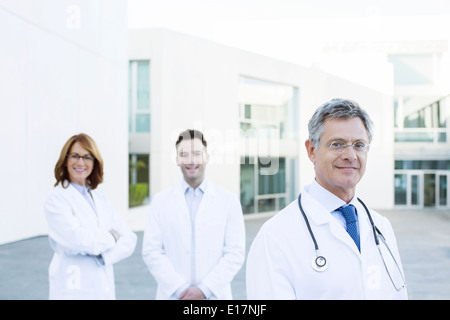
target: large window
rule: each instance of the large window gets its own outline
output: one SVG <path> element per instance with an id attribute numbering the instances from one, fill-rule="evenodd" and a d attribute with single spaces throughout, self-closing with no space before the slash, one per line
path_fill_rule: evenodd
<path id="1" fill-rule="evenodd" d="M 129 133 L 129 207 L 134 207 L 149 203 L 150 169 L 150 133 L 151 129 L 150 96 L 150 61 L 135 61 L 133 60 L 129 62 L 129 117 L 128 121 Z"/>
<path id="2" fill-rule="evenodd" d="M 241 202 L 244 214 L 278 211 L 285 207 L 287 203 L 296 197 L 298 154 L 298 146 L 297 135 L 298 123 L 297 118 L 298 92 L 297 88 L 287 85 L 245 77 L 241 77 L 239 89 L 239 102 L 241 137 L 241 141 L 244 146 L 241 151 L 241 169 L 240 173 L 241 191 Z"/>
<path id="3" fill-rule="evenodd" d="M 273 173 L 264 171 L 271 171 L 272 164 L 269 163 L 269 159 L 260 158 L 254 159 L 247 157 L 243 157 L 241 167 L 241 202 L 244 214 L 278 211 L 285 207 L 289 199 L 290 201 L 292 195 L 287 192 L 290 187 L 292 176 L 289 171 L 295 170 L 295 161 L 290 162 L 284 157 L 277 158 L 278 164 L 278 169 Z"/>
<path id="4" fill-rule="evenodd" d="M 450 160 L 395 160 L 395 170 L 450 170 Z"/>
<path id="5" fill-rule="evenodd" d="M 129 133 L 150 133 L 150 61 L 130 61 L 129 64 Z"/>
<path id="6" fill-rule="evenodd" d="M 296 119 L 298 95 L 298 91 L 296 87 L 245 77 L 240 77 L 239 95 L 240 127 L 244 135 L 249 135 L 249 133 L 267 136 L 268 132 L 274 131 L 279 139 L 295 139 L 297 136 L 297 123 Z"/>
<path id="7" fill-rule="evenodd" d="M 447 96 L 433 102 L 425 104 L 420 103 L 420 97 L 410 98 L 400 97 L 396 99 L 394 104 L 395 116 L 395 142 L 423 142 L 446 143 L 449 141 L 449 136 L 450 102 L 450 97 Z"/>

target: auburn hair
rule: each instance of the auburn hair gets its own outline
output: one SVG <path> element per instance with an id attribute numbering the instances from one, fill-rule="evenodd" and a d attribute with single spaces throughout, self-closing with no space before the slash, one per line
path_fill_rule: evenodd
<path id="1" fill-rule="evenodd" d="M 84 133 L 80 133 L 71 137 L 64 145 L 62 149 L 58 160 L 56 164 L 54 169 L 54 173 L 56 180 L 55 186 L 57 186 L 60 182 L 64 189 L 68 186 L 68 182 L 70 182 L 70 178 L 69 173 L 67 167 L 68 156 L 70 153 L 72 146 L 77 142 L 79 142 L 83 148 L 87 150 L 94 158 L 94 162 L 93 169 L 86 181 L 86 184 L 92 189 L 96 189 L 99 184 L 103 182 L 103 160 L 100 153 L 96 143 L 91 137 Z"/>

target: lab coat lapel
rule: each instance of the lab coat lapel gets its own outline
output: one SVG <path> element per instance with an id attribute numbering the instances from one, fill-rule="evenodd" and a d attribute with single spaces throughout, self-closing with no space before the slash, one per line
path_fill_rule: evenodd
<path id="1" fill-rule="evenodd" d="M 214 197 L 216 192 L 213 184 L 209 181 L 204 194 L 198 210 L 197 217 L 198 219 L 202 219 L 206 213 L 207 214 L 213 211 L 213 205 L 212 207 Z"/>
<path id="2" fill-rule="evenodd" d="M 367 213 L 363 206 L 358 202 L 355 206 L 357 209 L 358 215 L 358 219 L 360 234 L 360 238 L 361 254 L 363 251 L 363 249 L 366 243 L 372 241 L 374 242 L 373 235 L 373 230 L 370 223 Z"/>
<path id="3" fill-rule="evenodd" d="M 77 207 L 76 214 L 83 214 L 87 218 L 94 221 L 96 224 L 98 223 L 97 214 L 83 196 L 75 187 L 70 184 L 69 185 L 66 190 L 70 198 L 70 202 L 72 202 L 75 209 Z"/>
<path id="4" fill-rule="evenodd" d="M 328 210 L 323 207 L 316 199 L 312 197 L 306 192 L 302 192 L 302 203 L 304 210 L 307 215 L 309 220 L 313 222 L 317 227 L 323 227 L 328 224 L 332 236 L 338 241 L 342 242 L 354 251 L 354 253 L 360 256 L 360 254 L 350 235 L 349 236 L 347 232 L 332 215 Z M 360 215 L 360 210 L 358 206 L 358 215 Z M 318 242 L 321 240 L 317 240 Z"/>
<path id="5" fill-rule="evenodd" d="M 301 203 L 306 214 L 309 220 L 315 224 L 315 225 L 320 226 L 326 224 L 330 224 L 332 216 L 327 211 L 320 203 L 307 192 L 303 191 L 301 194 Z"/>
<path id="6" fill-rule="evenodd" d="M 182 212 L 181 216 L 184 218 L 187 218 L 188 221 L 190 221 L 190 215 L 189 210 L 187 206 L 185 195 L 185 191 L 182 183 L 179 184 L 179 185 L 174 188 L 173 196 L 175 205 L 179 208 L 180 212 Z"/>
<path id="7" fill-rule="evenodd" d="M 106 208 L 107 204 L 103 201 L 102 202 L 99 196 L 98 192 L 95 190 L 91 190 L 91 192 L 96 210 L 96 212 L 95 213 L 89 203 L 88 205 L 92 212 L 96 215 L 98 220 L 99 226 L 108 226 L 108 218 L 105 213 L 109 212 L 108 208 Z"/>

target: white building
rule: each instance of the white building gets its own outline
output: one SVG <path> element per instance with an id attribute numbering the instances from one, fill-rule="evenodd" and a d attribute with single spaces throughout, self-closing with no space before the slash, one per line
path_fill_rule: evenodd
<path id="1" fill-rule="evenodd" d="M 394 204 L 397 209 L 403 208 L 414 209 L 432 208 L 449 212 L 450 206 L 450 189 L 448 185 L 450 181 L 450 68 L 449 39 L 444 37 L 440 40 L 432 39 L 437 36 L 433 33 L 422 40 L 373 41 L 369 42 L 356 41 L 343 43 L 329 43 L 325 50 L 332 57 L 344 56 L 349 57 L 365 57 L 364 65 L 376 65 L 377 61 L 389 61 L 393 67 L 394 83 L 393 87 L 394 91 L 392 110 L 394 114 L 394 161 L 392 165 L 394 169 L 394 185 L 395 189 Z M 415 23 L 426 23 L 420 20 Z M 335 66 L 339 64 L 334 60 Z"/>
<path id="2" fill-rule="evenodd" d="M 295 199 L 303 185 L 310 183 L 314 176 L 313 166 L 307 157 L 304 142 L 307 138 L 307 124 L 315 109 L 324 102 L 335 97 L 355 99 L 370 114 L 375 124 L 375 137 L 370 151 L 368 168 L 359 188 L 361 195 L 370 206 L 381 209 L 392 208 L 394 203 L 393 164 L 393 154 L 392 69 L 387 62 L 379 72 L 378 81 L 369 88 L 317 70 L 303 67 L 168 30 L 155 29 L 151 30 L 130 30 L 128 38 L 130 66 L 130 160 L 141 160 L 142 175 L 133 169 L 129 177 L 141 177 L 140 183 L 149 183 L 149 198 L 130 210 L 139 226 L 147 213 L 151 195 L 181 180 L 180 170 L 175 164 L 174 144 L 179 132 L 188 128 L 202 129 L 208 141 L 212 162 L 207 168 L 207 176 L 230 189 L 240 198 L 245 214 L 270 213 L 276 212 L 289 202 Z"/>
<path id="3" fill-rule="evenodd" d="M 105 161 L 104 183 L 98 187 L 106 192 L 118 210 L 126 216 L 128 211 L 127 194 L 128 139 L 127 132 L 127 80 L 128 68 L 125 2 L 120 0 L 97 1 L 83 0 L 75 2 L 64 0 L 14 1 L 0 0 L 0 129 L 2 154 L 0 169 L 1 182 L 0 193 L 0 244 L 40 235 L 47 234 L 47 224 L 44 217 L 43 204 L 47 193 L 55 183 L 53 171 L 63 145 L 73 134 L 84 132 L 92 136 L 98 144 Z"/>
<path id="4" fill-rule="evenodd" d="M 105 180 L 100 186 L 135 231 L 142 230 L 152 195 L 182 179 L 175 162 L 174 143 L 178 133 L 187 128 L 197 128 L 204 132 L 208 141 L 211 161 L 207 168 L 209 178 L 233 191 L 240 198 L 247 217 L 263 213 L 272 214 L 294 199 L 303 186 L 313 180 L 314 172 L 303 145 L 307 135 L 307 122 L 316 108 L 324 102 L 335 97 L 355 99 L 370 114 L 375 124 L 375 133 L 369 156 L 367 171 L 358 189 L 360 195 L 372 208 L 389 209 L 394 207 L 394 140 L 393 85 L 393 74 L 388 62 L 379 71 L 379 82 L 363 85 L 311 68 L 303 67 L 167 30 L 126 30 L 125 2 L 119 0 L 70 2 L 52 0 L 19 2 L 0 0 L 0 104 L 0 127 L 2 139 L 0 223 L 0 244 L 46 234 L 47 228 L 43 210 L 45 196 L 55 182 L 53 170 L 63 144 L 73 134 L 84 132 L 92 136 L 98 144 L 105 162 Z"/>

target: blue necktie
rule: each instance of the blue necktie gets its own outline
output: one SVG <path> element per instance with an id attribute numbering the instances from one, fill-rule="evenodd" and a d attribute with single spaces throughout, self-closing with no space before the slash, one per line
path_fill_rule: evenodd
<path id="1" fill-rule="evenodd" d="M 343 215 L 346 221 L 346 229 L 347 231 L 354 241 L 360 252 L 360 240 L 357 231 L 357 224 L 355 208 L 353 205 L 345 205 L 343 206 L 342 206 L 338 209 Z"/>

